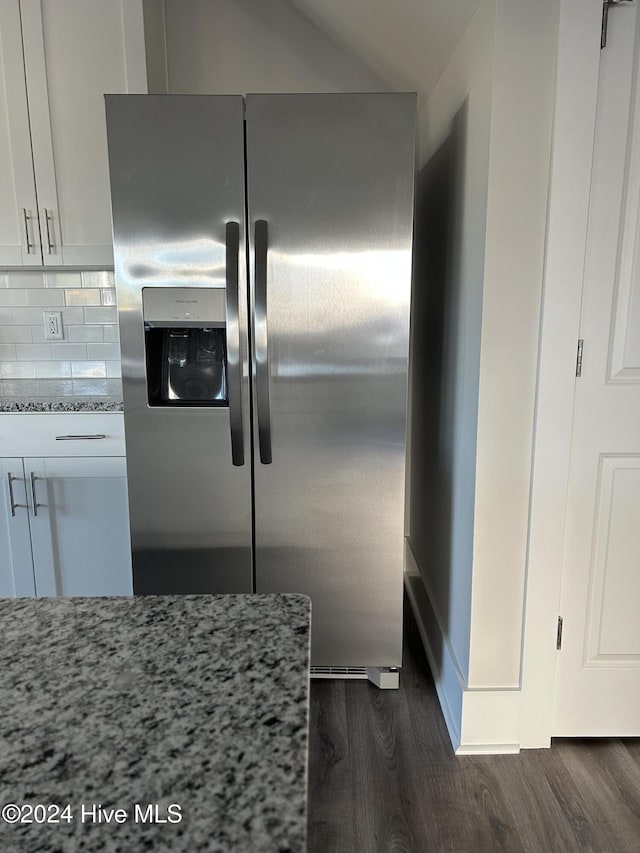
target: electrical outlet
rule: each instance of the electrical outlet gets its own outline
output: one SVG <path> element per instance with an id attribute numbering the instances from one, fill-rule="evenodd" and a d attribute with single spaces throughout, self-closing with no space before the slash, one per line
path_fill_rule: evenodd
<path id="1" fill-rule="evenodd" d="M 63 335 L 62 316 L 61 312 L 53 311 L 45 311 L 43 314 L 45 334 L 45 340 L 62 340 L 64 336 Z"/>

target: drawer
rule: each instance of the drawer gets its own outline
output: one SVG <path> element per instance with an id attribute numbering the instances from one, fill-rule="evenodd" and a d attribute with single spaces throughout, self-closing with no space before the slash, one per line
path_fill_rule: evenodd
<path id="1" fill-rule="evenodd" d="M 124 419 L 122 412 L 107 413 L 83 412 L 75 413 L 0 413 L 0 456 L 67 457 L 96 456 L 125 456 Z"/>

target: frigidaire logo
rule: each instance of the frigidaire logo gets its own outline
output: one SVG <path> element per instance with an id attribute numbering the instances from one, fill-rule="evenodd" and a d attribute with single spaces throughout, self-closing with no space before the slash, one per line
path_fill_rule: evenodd
<path id="1" fill-rule="evenodd" d="M 176 303 L 181 304 L 197 304 L 198 300 L 196 299 L 175 299 Z"/>

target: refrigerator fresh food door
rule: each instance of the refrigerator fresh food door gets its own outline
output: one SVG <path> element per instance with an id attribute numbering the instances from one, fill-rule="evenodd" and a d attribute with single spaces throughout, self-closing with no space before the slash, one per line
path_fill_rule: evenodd
<path id="1" fill-rule="evenodd" d="M 134 584 L 135 593 L 204 593 L 247 592 L 252 590 L 251 523 L 251 478 L 245 235 L 243 101 L 239 96 L 106 96 L 114 232 L 115 271 L 120 323 Z"/>
<path id="2" fill-rule="evenodd" d="M 402 94 L 248 95 L 246 113 L 251 306 L 254 325 L 253 402 L 254 419 L 256 588 L 258 592 L 303 592 L 313 599 L 312 662 L 314 666 L 399 666 L 401 662 L 403 570 L 405 444 L 414 164 L 415 96 Z"/>

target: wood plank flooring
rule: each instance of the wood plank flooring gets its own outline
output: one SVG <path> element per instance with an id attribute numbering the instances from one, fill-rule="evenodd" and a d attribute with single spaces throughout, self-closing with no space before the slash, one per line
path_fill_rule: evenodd
<path id="1" fill-rule="evenodd" d="M 309 853 L 542 853 L 640 853 L 640 740 L 556 740 L 551 750 L 527 750 L 518 755 L 454 757 L 413 616 L 406 605 L 404 665 L 399 691 L 381 691 L 364 681 L 312 681 L 309 786 Z"/>

